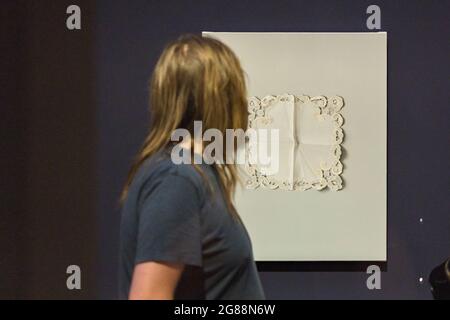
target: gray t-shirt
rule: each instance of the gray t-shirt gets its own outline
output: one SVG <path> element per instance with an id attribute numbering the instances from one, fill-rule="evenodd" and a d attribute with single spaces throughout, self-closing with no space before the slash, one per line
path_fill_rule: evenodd
<path id="1" fill-rule="evenodd" d="M 183 164 L 177 165 L 172 162 L 169 153 L 165 151 L 157 154 L 145 161 L 134 178 L 122 210 L 120 242 L 119 297 L 124 300 L 128 297 L 133 269 L 136 264 L 148 261 L 173 262 L 184 263 L 185 267 L 175 293 L 175 299 L 265 299 L 253 256 L 251 242 L 243 223 L 229 214 L 214 167 L 205 164 L 199 165 L 213 189 L 213 194 L 208 188 L 204 179 L 192 165 Z"/>

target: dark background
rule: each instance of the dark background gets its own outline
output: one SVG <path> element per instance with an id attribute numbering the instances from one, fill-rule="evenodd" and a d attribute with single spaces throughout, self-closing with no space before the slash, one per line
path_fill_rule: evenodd
<path id="1" fill-rule="evenodd" d="M 382 31 L 388 31 L 388 262 L 382 264 L 382 290 L 366 289 L 366 262 L 317 262 L 260 264 L 261 276 L 267 297 L 277 299 L 329 298 L 376 299 L 400 298 L 421 299 L 431 298 L 427 277 L 431 269 L 450 255 L 450 63 L 449 20 L 450 0 L 409 1 L 218 1 L 15 1 L 5 0 L 0 6 L 2 58 L 1 63 L 1 149 L 0 298 L 116 298 L 119 209 L 117 199 L 131 159 L 147 132 L 147 82 L 153 66 L 164 44 L 183 33 L 198 33 L 202 31 L 288 31 L 366 32 L 366 7 L 372 3 L 381 6 Z M 65 27 L 66 9 L 71 4 L 80 5 L 82 13 L 82 30 L 70 31 Z M 82 290 L 66 290 L 66 267 L 71 264 L 80 265 L 82 272 Z"/>

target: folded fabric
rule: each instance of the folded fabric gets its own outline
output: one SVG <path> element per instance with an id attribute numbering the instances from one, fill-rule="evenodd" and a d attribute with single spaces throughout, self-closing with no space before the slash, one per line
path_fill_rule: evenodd
<path id="1" fill-rule="evenodd" d="M 245 171 L 248 176 L 246 186 L 251 189 L 260 187 L 272 189 L 295 190 L 303 191 L 310 189 L 321 190 L 327 187 L 334 191 L 340 190 L 344 185 L 341 177 L 343 166 L 340 160 L 342 152 L 341 144 L 344 137 L 342 126 L 344 121 L 340 111 L 344 105 L 343 97 L 337 96 L 330 97 L 282 94 L 284 95 L 268 95 L 261 99 L 257 97 L 250 97 L 248 102 L 249 116 L 249 131 L 253 131 L 253 135 L 246 145 L 246 157 Z M 267 161 L 259 161 L 262 157 Z M 273 139 L 275 135 L 279 139 Z"/>

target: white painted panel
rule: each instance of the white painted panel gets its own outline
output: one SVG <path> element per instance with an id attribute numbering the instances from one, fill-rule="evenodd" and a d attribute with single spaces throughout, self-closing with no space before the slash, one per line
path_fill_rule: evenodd
<path id="1" fill-rule="evenodd" d="M 343 176 L 344 188 L 337 192 L 326 190 L 291 191 L 258 189 L 254 190 L 240 189 L 236 197 L 236 205 L 251 236 L 256 260 L 263 261 L 285 261 L 386 260 L 386 166 L 387 60 L 386 33 L 227 33 L 205 32 L 204 35 L 217 38 L 231 47 L 238 56 L 248 77 L 248 95 L 263 97 L 270 94 L 319 95 L 329 96 L 338 95 L 344 97 L 345 105 L 341 112 L 344 118 L 345 139 L 342 145 L 344 153 L 341 159 L 344 166 Z"/>

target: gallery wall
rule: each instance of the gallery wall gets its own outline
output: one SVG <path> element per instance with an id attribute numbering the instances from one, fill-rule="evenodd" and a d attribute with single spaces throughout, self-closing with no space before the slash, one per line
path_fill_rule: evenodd
<path id="1" fill-rule="evenodd" d="M 0 30 L 2 42 L 0 105 L 1 154 L 0 159 L 1 176 L 0 186 L 0 299 L 89 299 L 97 296 L 93 270 L 96 262 L 97 238 L 95 197 L 96 183 L 95 152 L 96 142 L 95 105 L 93 79 L 93 28 L 87 28 L 73 32 L 66 28 L 66 8 L 73 2 L 64 0 L 58 1 L 19 0 L 1 2 Z M 82 269 L 81 290 L 70 291 L 66 285 L 67 267 L 74 264 Z M 95 10 L 94 2 L 81 1 L 85 21 L 90 22 Z"/>

